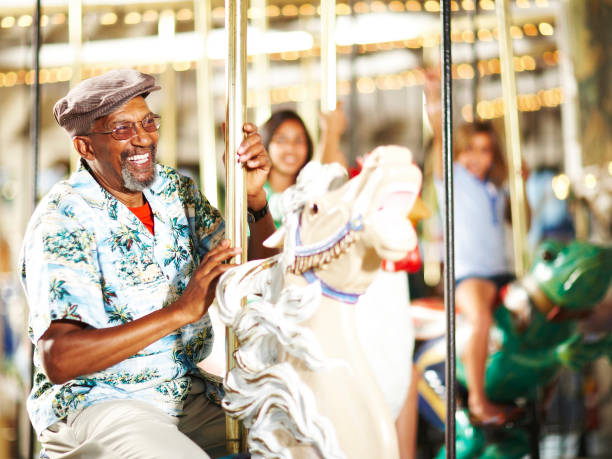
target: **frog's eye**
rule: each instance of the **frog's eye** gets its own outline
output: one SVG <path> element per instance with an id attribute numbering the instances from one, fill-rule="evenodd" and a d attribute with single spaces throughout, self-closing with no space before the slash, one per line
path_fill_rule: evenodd
<path id="1" fill-rule="evenodd" d="M 543 260 L 548 262 L 554 260 L 555 258 L 555 253 L 549 250 L 545 250 L 542 254 L 542 258 Z"/>

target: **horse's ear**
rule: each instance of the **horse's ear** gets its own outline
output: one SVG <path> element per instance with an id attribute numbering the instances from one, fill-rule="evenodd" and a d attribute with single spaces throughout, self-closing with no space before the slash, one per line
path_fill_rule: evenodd
<path id="1" fill-rule="evenodd" d="M 282 226 L 266 239 L 263 243 L 264 246 L 270 248 L 279 248 L 279 249 L 283 248 L 284 239 L 286 232 L 285 228 L 286 227 Z"/>

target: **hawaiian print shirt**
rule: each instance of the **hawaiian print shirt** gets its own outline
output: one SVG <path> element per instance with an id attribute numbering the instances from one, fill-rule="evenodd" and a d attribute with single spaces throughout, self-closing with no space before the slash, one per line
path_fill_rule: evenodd
<path id="1" fill-rule="evenodd" d="M 144 194 L 153 211 L 155 235 L 151 234 L 130 210 L 99 185 L 83 166 L 67 180 L 57 184 L 39 204 L 28 226 L 21 254 L 21 276 L 30 307 L 29 336 L 35 345 L 54 320 L 67 319 L 82 322 L 93 328 L 111 327 L 132 321 L 175 302 L 183 292 L 193 271 L 205 254 L 223 239 L 224 223 L 221 216 L 200 193 L 192 181 L 170 168 L 157 165 L 157 179 Z M 199 372 L 196 364 L 210 353 L 213 338 L 210 320 L 206 314 L 198 322 L 187 325 L 150 345 L 137 354 L 103 371 L 85 375 L 61 385 L 51 384 L 35 351 L 34 385 L 26 406 L 34 427 L 39 433 L 71 412 L 99 402 L 121 399 L 138 399 L 153 403 L 171 415 L 181 415 L 183 402 L 191 388 L 191 375 Z"/>

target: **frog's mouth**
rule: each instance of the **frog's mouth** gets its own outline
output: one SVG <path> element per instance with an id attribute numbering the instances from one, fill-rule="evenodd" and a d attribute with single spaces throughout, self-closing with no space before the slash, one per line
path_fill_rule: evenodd
<path id="1" fill-rule="evenodd" d="M 561 306 L 550 300 L 550 299 L 539 286 L 535 278 L 530 275 L 526 275 L 520 280 L 520 284 L 525 288 L 534 307 L 540 311 L 548 321 L 558 322 L 572 320 L 578 320 L 587 317 L 592 313 L 592 309 L 584 309 L 576 310 Z"/>

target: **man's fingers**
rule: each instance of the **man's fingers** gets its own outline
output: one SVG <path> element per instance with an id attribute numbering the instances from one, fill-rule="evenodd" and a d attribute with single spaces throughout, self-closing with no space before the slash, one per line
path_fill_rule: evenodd
<path id="1" fill-rule="evenodd" d="M 258 129 L 256 128 L 258 127 L 251 123 L 246 122 L 248 123 L 244 123 L 243 128 L 243 132 L 248 135 L 252 133 L 256 133 Z"/>
<path id="2" fill-rule="evenodd" d="M 226 248 L 213 252 L 212 250 L 203 261 L 202 261 L 198 270 L 202 276 L 205 276 L 213 270 L 217 266 L 239 254 L 242 252 L 242 248 Z"/>
<path id="3" fill-rule="evenodd" d="M 240 163 L 246 163 L 253 160 L 260 160 L 264 162 L 267 161 L 267 155 L 263 146 L 264 145 L 258 146 L 252 146 L 250 150 L 243 154 L 239 158 Z"/>
<path id="4" fill-rule="evenodd" d="M 238 148 L 237 153 L 240 155 L 242 155 L 254 147 L 261 145 L 263 149 L 262 137 L 258 133 L 254 133 L 249 135 L 243 140 Z"/>
<path id="5" fill-rule="evenodd" d="M 217 281 L 220 276 L 228 270 L 234 267 L 239 266 L 237 264 L 229 263 L 227 264 L 221 264 L 217 265 L 206 274 L 204 278 L 208 283 L 210 289 L 212 283 Z"/>

